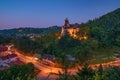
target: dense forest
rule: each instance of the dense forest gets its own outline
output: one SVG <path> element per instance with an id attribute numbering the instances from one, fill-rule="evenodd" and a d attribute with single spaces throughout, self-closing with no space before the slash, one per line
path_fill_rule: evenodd
<path id="1" fill-rule="evenodd" d="M 97 19 L 92 20 L 87 22 L 85 25 L 85 26 L 89 26 L 88 27 L 90 31 L 89 30 L 90 36 L 90 37 L 95 39 L 102 43 L 103 46 L 118 45 L 119 47 L 120 43 L 119 45 L 120 35 L 119 37 L 120 33 L 120 8 L 118 8 L 118 9 L 107 14 Z"/>

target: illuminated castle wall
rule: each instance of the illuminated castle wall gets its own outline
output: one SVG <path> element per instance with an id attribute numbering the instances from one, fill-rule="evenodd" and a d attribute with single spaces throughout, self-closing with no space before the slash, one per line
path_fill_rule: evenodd
<path id="1" fill-rule="evenodd" d="M 67 34 L 72 37 L 80 40 L 84 40 L 87 39 L 87 33 L 85 31 L 84 35 L 77 34 L 80 30 L 79 24 L 75 23 L 76 24 L 69 24 L 69 20 L 66 18 L 64 22 L 64 25 L 62 27 L 61 33 L 59 37 L 58 36 L 59 39 L 63 36 Z"/>
<path id="2" fill-rule="evenodd" d="M 79 30 L 79 26 L 76 22 L 76 24 L 69 24 L 69 21 L 66 17 L 64 24 L 62 28 L 61 35 L 62 36 L 66 35 L 67 34 L 68 34 L 72 37 L 76 37 L 76 34 Z"/>

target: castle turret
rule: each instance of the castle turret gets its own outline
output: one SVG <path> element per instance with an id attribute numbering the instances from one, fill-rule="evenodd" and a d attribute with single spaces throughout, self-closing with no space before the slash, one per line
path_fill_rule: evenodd
<path id="1" fill-rule="evenodd" d="M 69 26 L 69 21 L 67 17 L 64 22 L 64 24 L 62 28 L 61 34 L 62 36 L 66 34 L 67 33 L 67 29 Z"/>
<path id="2" fill-rule="evenodd" d="M 62 27 L 69 27 L 69 21 L 67 17 L 64 22 L 64 26 Z"/>

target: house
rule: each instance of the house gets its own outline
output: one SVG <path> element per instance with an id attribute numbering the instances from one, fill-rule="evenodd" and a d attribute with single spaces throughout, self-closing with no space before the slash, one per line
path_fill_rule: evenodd
<path id="1" fill-rule="evenodd" d="M 40 59 L 41 58 L 41 54 L 36 54 L 38 53 L 34 54 L 34 57 L 36 57 Z"/>
<path id="2" fill-rule="evenodd" d="M 73 56 L 68 54 L 67 56 L 66 54 L 67 59 L 71 61 L 75 61 L 75 57 L 73 57 Z"/>
<path id="3" fill-rule="evenodd" d="M 0 56 L 4 56 L 8 55 L 7 50 L 8 52 L 8 47 L 0 46 Z"/>
<path id="4" fill-rule="evenodd" d="M 3 52 L 8 50 L 8 47 L 0 46 L 0 52 Z"/>
<path id="5" fill-rule="evenodd" d="M 0 69 L 4 69 L 10 67 L 11 65 L 18 64 L 23 64 L 23 62 L 19 60 L 18 56 L 15 54 L 9 54 L 6 56 L 1 56 L 0 59 Z"/>
<path id="6" fill-rule="evenodd" d="M 10 55 L 0 57 L 0 62 L 3 63 L 1 62 L 5 63 L 8 63 L 12 61 L 16 61 L 18 58 L 16 54 L 8 54 Z"/>
<path id="7" fill-rule="evenodd" d="M 55 66 L 54 60 L 55 62 L 55 56 L 53 55 L 48 54 L 44 54 L 40 56 L 42 57 L 41 58 L 43 62 L 43 64 L 51 66 Z"/>
<path id="8" fill-rule="evenodd" d="M 55 56 L 54 55 L 46 54 L 42 54 L 41 56 L 42 60 L 48 59 L 46 60 L 54 61 L 55 60 Z"/>
<path id="9" fill-rule="evenodd" d="M 114 57 L 119 59 L 120 58 L 120 54 L 115 54 L 113 55 Z"/>
<path id="10" fill-rule="evenodd" d="M 18 58 L 19 57 L 15 54 L 9 54 L 8 57 L 11 61 L 16 61 Z"/>
<path id="11" fill-rule="evenodd" d="M 6 63 L 10 62 L 10 58 L 9 60 L 8 56 L 4 56 L 0 57 L 0 62 Z"/>

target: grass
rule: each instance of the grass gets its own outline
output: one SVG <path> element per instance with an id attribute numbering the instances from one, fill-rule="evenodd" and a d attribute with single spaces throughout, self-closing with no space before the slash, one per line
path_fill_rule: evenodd
<path id="1" fill-rule="evenodd" d="M 96 50 L 94 53 L 95 57 L 102 57 L 100 56 L 104 57 L 108 57 L 113 56 L 113 53 L 114 55 L 117 51 L 117 54 L 120 54 L 120 53 L 118 53 L 120 49 L 120 47 L 113 47 L 111 48 L 105 48 L 104 50 L 104 48 Z"/>
<path id="2" fill-rule="evenodd" d="M 105 63 L 109 62 L 114 61 L 117 59 L 113 57 L 109 57 L 111 58 L 104 58 L 92 60 L 88 61 L 88 64 L 98 64 Z"/>
<path id="3" fill-rule="evenodd" d="M 105 63 L 113 61 L 114 61 L 117 59 L 112 55 L 116 54 L 120 54 L 120 47 L 113 46 L 112 48 L 102 48 L 97 50 L 93 52 L 93 55 L 92 60 L 88 61 L 88 64 L 98 64 Z"/>

